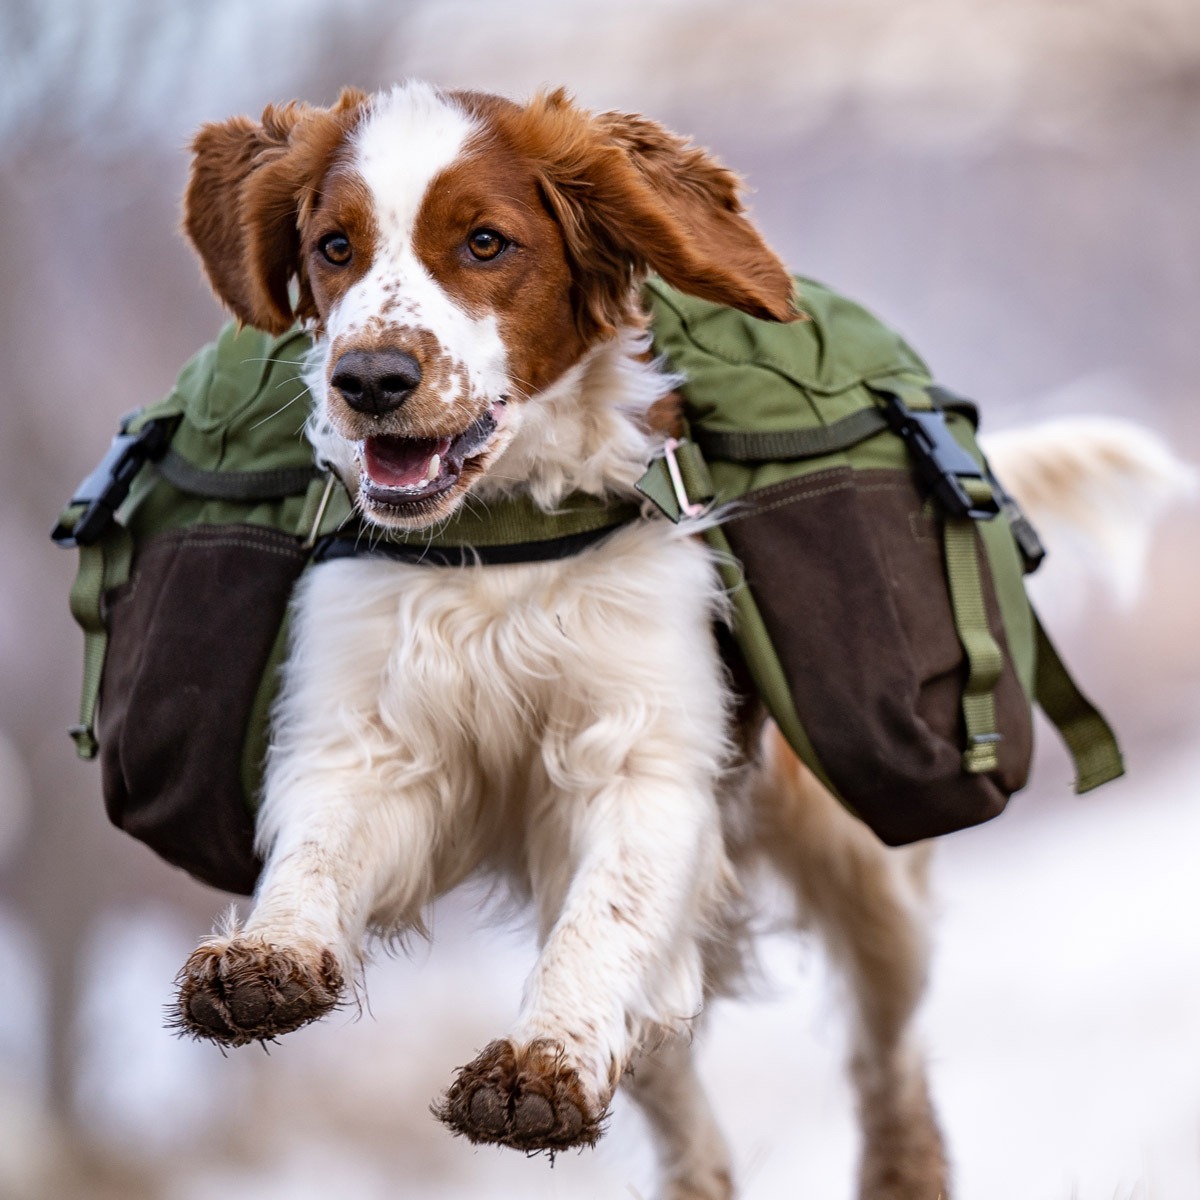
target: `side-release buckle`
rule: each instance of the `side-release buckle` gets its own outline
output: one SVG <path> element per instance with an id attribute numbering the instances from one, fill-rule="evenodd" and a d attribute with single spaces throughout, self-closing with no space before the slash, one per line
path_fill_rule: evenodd
<path id="1" fill-rule="evenodd" d="M 917 477 L 949 515 L 989 521 L 1000 512 L 1000 502 L 986 472 L 955 439 L 947 424 L 944 412 L 940 409 L 915 411 L 909 409 L 896 393 L 884 393 L 884 413 L 893 431 L 903 438 L 912 454 Z"/>
<path id="2" fill-rule="evenodd" d="M 147 462 L 161 457 L 167 449 L 174 420 L 170 417 L 147 422 L 137 433 L 121 432 L 113 438 L 106 454 L 97 466 L 76 488 L 67 510 L 84 505 L 82 513 L 73 524 L 61 519 L 50 535 L 55 544 L 69 548 L 94 544 L 102 535 L 114 518 L 117 510 L 128 494 L 134 478 Z"/>

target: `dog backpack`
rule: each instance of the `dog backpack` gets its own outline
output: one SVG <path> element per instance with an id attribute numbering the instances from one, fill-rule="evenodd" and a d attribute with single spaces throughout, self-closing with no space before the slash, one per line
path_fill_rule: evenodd
<path id="1" fill-rule="evenodd" d="M 1081 791 L 1121 772 L 1108 727 L 1069 680 L 1025 600 L 1019 538 L 1030 557 L 1037 541 L 984 467 L 973 441 L 973 409 L 934 389 L 917 355 L 863 310 L 806 280 L 800 293 L 809 320 L 776 326 L 682 295 L 655 281 L 646 290 L 658 351 L 683 375 L 688 429 L 649 469 L 640 487 L 673 520 L 716 505 L 721 522 L 704 527 L 732 594 L 738 652 L 779 727 L 809 767 L 886 841 L 904 843 L 992 817 L 1025 781 L 1030 755 L 1030 705 L 1035 696 L 1064 733 L 1077 761 Z M 52 536 L 81 554 L 70 607 L 85 636 L 84 695 L 72 735 L 82 757 L 100 757 L 106 810 L 113 822 L 204 883 L 249 894 L 260 872 L 252 835 L 273 702 L 286 650 L 288 602 L 300 574 L 311 564 L 363 552 L 441 567 L 543 560 L 581 551 L 622 524 L 643 518 L 638 505 L 575 495 L 550 515 L 521 498 L 462 510 L 436 534 L 387 535 L 358 527 L 348 495 L 334 475 L 316 466 L 302 430 L 309 403 L 302 373 L 310 342 L 300 331 L 276 337 L 231 325 L 185 366 L 168 397 L 127 417 L 105 458 L 77 489 Z"/>

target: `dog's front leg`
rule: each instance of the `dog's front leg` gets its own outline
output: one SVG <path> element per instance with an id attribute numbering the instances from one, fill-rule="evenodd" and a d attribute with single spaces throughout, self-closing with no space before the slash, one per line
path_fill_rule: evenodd
<path id="1" fill-rule="evenodd" d="M 703 998 L 702 938 L 707 920 L 728 880 L 712 783 L 674 781 L 665 775 L 619 778 L 590 798 L 561 794 L 540 815 L 530 843 L 530 866 L 542 918 L 543 948 L 527 985 L 519 1021 L 510 1036 L 493 1043 L 457 1075 L 438 1113 L 445 1124 L 474 1141 L 498 1143 L 526 1150 L 563 1148 L 596 1141 L 612 1095 L 632 1054 L 651 1031 L 682 1028 L 699 1013 Z"/>
<path id="2" fill-rule="evenodd" d="M 380 905 L 386 904 L 389 929 L 409 926 L 429 896 L 430 877 L 426 809 L 419 796 L 381 796 L 366 770 L 313 773 L 300 794 L 293 792 L 274 806 L 275 832 L 251 914 L 243 925 L 207 938 L 192 954 L 179 975 L 175 1023 L 187 1032 L 233 1046 L 270 1039 L 323 1016 L 338 1004 L 346 983 L 360 963 L 368 927 L 379 924 Z"/>
<path id="3" fill-rule="evenodd" d="M 272 1038 L 318 1018 L 337 1005 L 347 983 L 359 968 L 368 929 L 396 935 L 416 924 L 437 883 L 434 849 L 449 801 L 437 785 L 445 776 L 435 771 L 417 772 L 412 748 L 397 742 L 380 717 L 378 643 L 357 635 L 365 621 L 357 611 L 341 622 L 320 619 L 348 595 L 357 597 L 363 589 L 344 586 L 345 564 L 333 563 L 314 570 L 303 584 L 294 620 L 295 638 L 285 684 L 274 718 L 274 735 L 258 822 L 258 842 L 266 860 L 252 911 L 244 924 L 209 937 L 192 954 L 180 972 L 174 1022 L 181 1030 L 231 1046 Z"/>

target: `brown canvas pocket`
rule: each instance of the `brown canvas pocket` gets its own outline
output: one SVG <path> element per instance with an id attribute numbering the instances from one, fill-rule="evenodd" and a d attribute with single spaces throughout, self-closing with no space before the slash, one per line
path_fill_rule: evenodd
<path id="1" fill-rule="evenodd" d="M 1008 656 L 995 694 L 1001 739 L 998 770 L 980 775 L 967 774 L 961 762 L 966 738 L 961 706 L 966 667 L 949 596 L 939 518 L 924 504 L 908 472 L 835 467 L 746 495 L 723 531 L 740 563 L 787 681 L 797 713 L 826 774 L 844 800 L 889 844 L 902 844 L 978 823 L 1000 812 L 1010 793 L 1024 785 L 1031 752 L 1030 706 Z M 992 635 L 1007 648 L 998 606 L 986 566 L 981 573 Z"/>
<path id="2" fill-rule="evenodd" d="M 308 558 L 295 536 L 252 525 L 222 525 L 172 530 L 147 539 L 137 552 L 128 581 L 105 596 L 105 612 L 109 641 L 100 696 L 101 759 L 106 810 L 114 824 L 151 846 L 159 855 L 210 885 L 246 895 L 252 891 L 261 865 L 253 850 L 253 820 L 242 783 L 242 757 L 251 710 L 294 585 Z"/>

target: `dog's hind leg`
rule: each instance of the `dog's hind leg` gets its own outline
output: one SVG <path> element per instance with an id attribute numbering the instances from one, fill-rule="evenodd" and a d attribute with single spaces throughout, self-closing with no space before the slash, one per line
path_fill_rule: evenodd
<path id="1" fill-rule="evenodd" d="M 696 1070 L 691 1039 L 672 1034 L 638 1055 L 621 1085 L 640 1106 L 650 1126 L 659 1157 L 662 1179 L 661 1200 L 731 1200 L 734 1194 L 730 1155 L 722 1134 L 717 1125 Z"/>
<path id="2" fill-rule="evenodd" d="M 923 1055 L 914 1030 L 914 1015 L 925 986 L 930 954 L 926 913 L 927 844 L 891 851 L 837 802 L 799 762 L 772 727 L 756 793 L 763 849 L 795 891 L 805 920 L 816 925 L 848 986 L 854 1019 L 851 1066 L 863 1139 L 859 1187 L 860 1200 L 944 1200 L 949 1194 L 948 1165 L 928 1090 Z"/>

